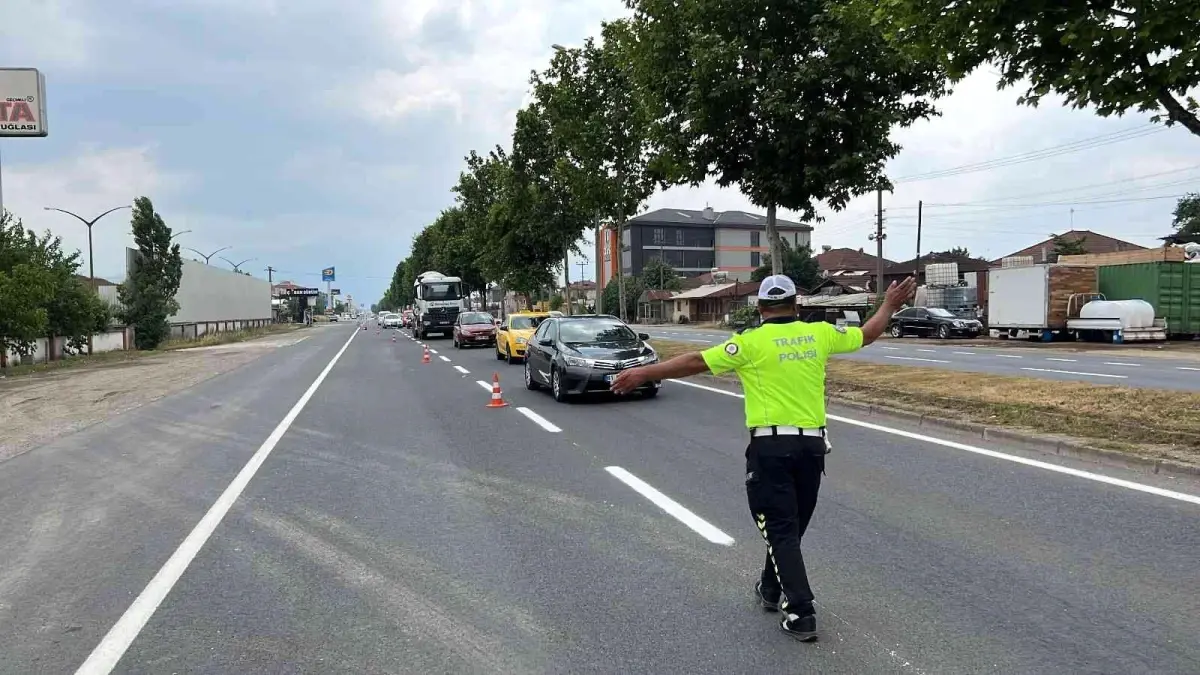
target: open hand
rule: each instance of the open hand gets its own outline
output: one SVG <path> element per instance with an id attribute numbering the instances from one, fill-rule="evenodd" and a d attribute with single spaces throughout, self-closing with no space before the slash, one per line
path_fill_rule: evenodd
<path id="1" fill-rule="evenodd" d="M 643 368 L 633 368 L 619 372 L 615 375 L 613 380 L 610 384 L 611 391 L 616 394 L 627 394 L 644 384 L 646 380 L 643 376 L 644 372 Z"/>
<path id="2" fill-rule="evenodd" d="M 914 294 L 917 286 L 916 280 L 911 276 L 898 283 L 893 281 L 888 287 L 885 292 L 885 303 L 892 307 L 899 308 L 903 306 Z"/>

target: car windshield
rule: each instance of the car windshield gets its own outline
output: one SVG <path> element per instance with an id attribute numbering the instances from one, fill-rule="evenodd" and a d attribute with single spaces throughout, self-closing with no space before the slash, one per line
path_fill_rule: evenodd
<path id="1" fill-rule="evenodd" d="M 952 318 L 955 316 L 950 312 L 943 308 L 927 308 L 927 311 L 933 316 L 945 318 Z"/>
<path id="2" fill-rule="evenodd" d="M 462 299 L 458 282 L 448 283 L 422 283 L 422 299 L 429 301 L 449 301 Z"/>
<path id="3" fill-rule="evenodd" d="M 614 320 L 569 320 L 560 322 L 560 339 L 563 343 L 572 344 L 618 343 L 633 342 L 637 340 L 637 334 L 624 324 Z"/>
<path id="4" fill-rule="evenodd" d="M 493 325 L 493 319 L 491 315 L 483 313 L 470 313 L 462 315 L 461 323 L 475 325 L 480 324 Z"/>
<path id="5" fill-rule="evenodd" d="M 511 317 L 511 328 L 515 330 L 535 329 L 541 322 L 541 317 L 536 317 L 520 316 L 520 317 Z"/>

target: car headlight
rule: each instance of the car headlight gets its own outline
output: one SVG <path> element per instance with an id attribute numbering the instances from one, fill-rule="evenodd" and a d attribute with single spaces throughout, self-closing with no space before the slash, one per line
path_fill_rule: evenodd
<path id="1" fill-rule="evenodd" d="M 521 345 L 523 345 L 527 343 L 527 339 L 523 337 L 517 337 L 516 340 L 516 344 Z"/>
<path id="2" fill-rule="evenodd" d="M 564 356 L 565 363 L 569 366 L 590 368 L 594 366 L 594 361 L 595 360 L 572 356 Z"/>
<path id="3" fill-rule="evenodd" d="M 954 320 L 952 324 L 956 327 L 963 327 L 964 323 L 963 321 L 959 320 Z"/>

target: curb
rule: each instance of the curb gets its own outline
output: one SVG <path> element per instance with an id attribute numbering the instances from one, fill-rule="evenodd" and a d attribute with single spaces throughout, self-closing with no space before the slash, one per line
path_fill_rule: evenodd
<path id="1" fill-rule="evenodd" d="M 972 435 L 984 440 L 1014 442 L 1035 448 L 1041 452 L 1074 459 L 1096 462 L 1104 465 L 1158 475 L 1187 478 L 1200 477 L 1200 465 L 1193 465 L 1166 459 L 1159 459 L 1128 454 L 1118 451 L 1090 446 L 1078 439 L 1058 439 L 970 422 L 966 422 L 913 412 L 883 405 L 869 404 L 830 396 L 829 402 L 841 408 L 855 411 L 867 416 L 880 417 L 904 421 L 919 426 L 953 431 Z M 699 375 L 689 379 L 704 380 L 713 384 L 733 384 L 740 390 L 740 385 L 734 381 L 709 375 Z"/>

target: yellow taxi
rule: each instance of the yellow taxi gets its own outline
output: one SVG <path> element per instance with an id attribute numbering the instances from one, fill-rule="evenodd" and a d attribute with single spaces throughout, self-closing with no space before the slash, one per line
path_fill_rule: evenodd
<path id="1" fill-rule="evenodd" d="M 550 314 L 539 312 L 525 312 L 509 314 L 498 328 L 496 340 L 496 360 L 506 360 L 511 365 L 522 361 L 526 353 L 527 343 L 539 325 Z"/>

